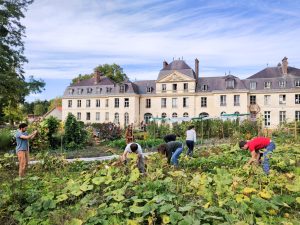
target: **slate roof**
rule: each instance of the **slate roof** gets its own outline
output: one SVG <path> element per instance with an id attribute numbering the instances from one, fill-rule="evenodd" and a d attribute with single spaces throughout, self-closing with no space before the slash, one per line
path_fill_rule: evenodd
<path id="1" fill-rule="evenodd" d="M 71 84 L 70 87 L 81 86 L 91 86 L 108 85 L 113 85 L 115 84 L 112 80 L 107 77 L 103 76 L 100 77 L 100 82 L 97 84 L 95 84 L 95 78 L 93 77 L 89 79 L 83 80 L 82 79 L 79 83 Z"/>
<path id="2" fill-rule="evenodd" d="M 198 79 L 197 90 L 197 92 L 201 92 L 205 90 L 203 90 L 203 85 L 207 85 L 208 86 L 208 90 L 205 92 L 218 91 L 223 91 L 230 90 L 230 91 L 238 89 L 239 90 L 246 90 L 246 86 L 244 85 L 243 81 L 239 79 L 239 78 L 232 75 L 226 75 L 228 76 L 212 77 L 203 77 Z M 234 79 L 235 83 L 235 85 L 234 89 L 227 89 L 226 86 L 226 80 L 228 80 L 229 79 Z"/>
<path id="3" fill-rule="evenodd" d="M 185 61 L 183 60 L 174 60 L 164 68 L 160 70 L 157 80 L 159 80 L 165 77 L 174 71 L 177 71 L 190 77 L 194 79 L 196 78 L 195 73 L 191 67 L 187 65 Z"/>
<path id="4" fill-rule="evenodd" d="M 268 67 L 249 77 L 247 79 L 265 78 L 280 78 L 286 75 L 283 75 L 281 66 L 276 66 L 278 67 Z M 292 67 L 288 67 L 288 73 L 287 75 L 293 76 L 300 77 L 300 69 Z"/>
<path id="5" fill-rule="evenodd" d="M 147 87 L 152 87 L 153 89 L 152 88 L 152 93 L 155 93 L 156 91 L 156 80 L 142 80 L 140 81 L 136 81 L 133 83 L 137 88 L 137 93 L 142 94 L 149 94 L 151 93 L 147 93 Z"/>

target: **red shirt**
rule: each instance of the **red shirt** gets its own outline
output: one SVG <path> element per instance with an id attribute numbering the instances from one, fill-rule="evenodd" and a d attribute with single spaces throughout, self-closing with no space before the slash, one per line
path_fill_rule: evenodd
<path id="1" fill-rule="evenodd" d="M 263 137 L 257 137 L 252 140 L 248 142 L 247 141 L 248 148 L 250 152 L 257 150 L 259 150 L 265 148 L 270 144 L 271 140 L 269 138 Z"/>

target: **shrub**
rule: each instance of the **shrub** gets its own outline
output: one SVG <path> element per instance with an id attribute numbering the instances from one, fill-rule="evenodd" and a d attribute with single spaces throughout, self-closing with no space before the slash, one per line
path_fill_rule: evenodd
<path id="1" fill-rule="evenodd" d="M 96 123 L 92 124 L 92 126 L 96 131 L 99 135 L 99 138 L 103 140 L 114 140 L 118 139 L 122 137 L 122 131 L 120 127 L 113 123 L 109 122 L 110 123 Z"/>
<path id="2" fill-rule="evenodd" d="M 51 116 L 42 122 L 43 123 L 45 123 L 45 127 L 47 127 L 47 134 L 46 134 L 48 138 L 49 143 L 51 148 L 53 149 L 57 146 L 56 139 L 55 140 L 54 136 L 57 132 L 59 127 L 59 120 L 52 116 Z"/>
<path id="3" fill-rule="evenodd" d="M 77 121 L 74 115 L 70 113 L 69 113 L 66 120 L 65 125 L 65 131 L 64 140 L 65 146 L 67 150 L 72 150 L 76 149 L 81 148 L 86 144 L 88 136 L 87 132 L 84 128 L 84 123 L 80 121 Z"/>
<path id="4" fill-rule="evenodd" d="M 14 136 L 15 132 L 10 130 L 10 129 L 5 128 L 0 130 L 0 150 L 2 151 L 6 151 L 11 150 L 15 147 L 14 144 Z"/>

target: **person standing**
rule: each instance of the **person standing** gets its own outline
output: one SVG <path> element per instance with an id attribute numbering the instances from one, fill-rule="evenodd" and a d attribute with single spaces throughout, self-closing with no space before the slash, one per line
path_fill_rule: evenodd
<path id="1" fill-rule="evenodd" d="M 193 125 L 189 126 L 187 131 L 186 132 L 186 144 L 188 148 L 187 154 L 188 156 L 192 156 L 194 148 L 194 146 L 196 142 L 196 132 Z"/>
<path id="2" fill-rule="evenodd" d="M 183 150 L 183 144 L 180 142 L 176 141 L 172 141 L 165 144 L 160 144 L 162 145 L 158 146 L 157 151 L 162 154 L 166 156 L 169 164 L 172 164 L 178 167 L 178 160 Z"/>
<path id="3" fill-rule="evenodd" d="M 31 134 L 29 136 L 27 132 L 26 132 L 28 125 L 24 123 L 21 123 L 15 137 L 16 137 L 16 144 L 17 142 L 16 151 L 19 163 L 19 176 L 20 178 L 24 177 L 26 170 L 28 166 L 29 160 L 29 146 L 28 141 L 29 143 L 29 139 L 33 139 L 36 136 L 37 132 L 38 131 L 35 131 Z"/>
<path id="4" fill-rule="evenodd" d="M 274 143 L 270 138 L 264 137 L 257 137 L 249 141 L 241 141 L 239 142 L 239 146 L 240 148 L 245 150 L 249 150 L 251 154 L 251 159 L 248 161 L 246 165 L 250 165 L 253 163 L 259 163 L 261 158 L 262 157 L 263 157 L 263 161 L 262 163 L 264 172 L 268 175 L 269 173 L 270 168 L 269 161 L 270 155 L 276 147 Z M 266 149 L 261 155 L 260 151 L 261 149 Z"/>
<path id="5" fill-rule="evenodd" d="M 134 153 L 138 155 L 137 164 L 138 170 L 139 168 L 140 173 L 145 173 L 145 165 L 144 161 L 143 152 L 141 146 L 137 143 L 129 143 L 125 148 L 124 152 L 121 158 L 122 161 L 126 163 L 127 163 L 127 157 L 129 153 Z"/>
<path id="6" fill-rule="evenodd" d="M 125 133 L 126 144 L 132 143 L 133 141 L 133 130 L 132 125 L 128 125 L 128 126 Z"/>

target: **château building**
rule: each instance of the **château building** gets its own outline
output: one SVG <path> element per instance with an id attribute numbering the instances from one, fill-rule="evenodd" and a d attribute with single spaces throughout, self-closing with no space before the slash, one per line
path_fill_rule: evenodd
<path id="1" fill-rule="evenodd" d="M 245 79 L 241 79 L 231 74 L 217 77 L 199 77 L 199 61 L 195 58 L 194 70 L 183 60 L 174 60 L 170 63 L 164 62 L 156 80 L 145 80 L 132 82 L 127 80 L 119 84 L 115 83 L 104 75 L 96 71 L 93 78 L 80 81 L 67 87 L 64 93 L 62 103 L 62 120 L 66 118 L 69 112 L 73 114 L 80 120 L 86 123 L 94 123 L 113 122 L 125 126 L 132 123 L 137 127 L 142 121 L 147 123 L 151 117 L 182 118 L 189 118 L 201 116 L 219 117 L 223 114 L 230 114 L 249 113 L 252 120 L 263 118 L 263 126 L 273 128 L 282 123 L 300 120 L 300 69 L 288 66 L 288 61 L 286 57 L 276 67 L 268 67 Z"/>

